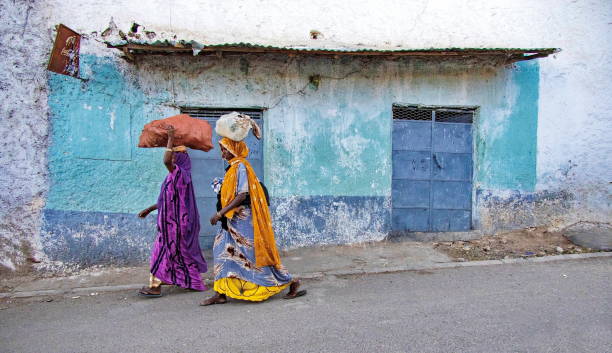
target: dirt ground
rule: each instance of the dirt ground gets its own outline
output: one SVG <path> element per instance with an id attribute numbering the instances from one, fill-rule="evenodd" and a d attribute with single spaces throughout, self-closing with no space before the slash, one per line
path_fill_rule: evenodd
<path id="1" fill-rule="evenodd" d="M 499 260 L 500 259 L 554 255 L 593 252 L 598 251 L 591 249 L 582 247 L 574 244 L 560 232 L 548 232 L 545 227 L 534 227 L 525 229 L 501 233 L 494 236 L 486 236 L 479 239 L 467 241 L 441 242 L 434 242 L 433 244 L 436 249 L 443 251 L 453 258 L 457 261 Z"/>

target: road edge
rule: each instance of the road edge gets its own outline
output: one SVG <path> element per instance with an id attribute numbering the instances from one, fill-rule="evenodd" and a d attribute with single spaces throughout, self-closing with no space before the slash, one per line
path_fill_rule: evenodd
<path id="1" fill-rule="evenodd" d="M 295 276 L 303 279 L 320 279 L 326 276 L 342 276 L 389 273 L 411 271 L 444 269 L 465 267 L 486 266 L 510 264 L 529 264 L 550 262 L 568 260 L 574 260 L 594 258 L 612 257 L 612 252 L 598 252 L 594 253 L 556 255 L 552 256 L 519 258 L 496 260 L 473 261 L 461 262 L 446 262 L 420 266 L 416 266 L 412 265 L 376 268 L 372 269 L 332 270 L 331 271 L 307 273 Z M 66 289 L 49 290 L 27 291 L 5 292 L 0 293 L 0 298 L 6 298 L 10 299 L 25 298 L 41 296 L 68 295 L 79 295 L 83 296 L 96 295 L 99 293 L 112 292 L 126 290 L 134 290 L 142 287 L 142 283 L 136 284 L 128 284 L 111 286 L 91 287 L 85 287 Z"/>

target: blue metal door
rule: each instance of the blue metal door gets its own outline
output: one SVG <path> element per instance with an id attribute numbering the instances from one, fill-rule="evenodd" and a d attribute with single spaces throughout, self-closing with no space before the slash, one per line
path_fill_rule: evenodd
<path id="1" fill-rule="evenodd" d="M 189 152 L 192 162 L 192 177 L 200 218 L 200 244 L 202 248 L 212 248 L 214 238 L 219 228 L 219 225 L 211 226 L 209 219 L 216 211 L 216 206 L 217 198 L 210 185 L 212 181 L 215 177 L 223 177 L 227 163 L 221 158 L 220 151 L 218 146 L 219 136 L 213 133 L 213 139 L 214 149 L 208 152 L 196 150 L 190 150 Z M 203 119 L 209 122 L 214 129 L 216 121 L 219 117 L 232 111 L 238 111 L 247 114 L 257 121 L 263 132 L 262 119 L 262 112 L 249 110 L 218 110 L 195 108 L 183 108 L 180 113 L 186 113 L 193 117 Z M 263 149 L 262 141 L 257 140 L 251 133 L 245 140 L 250 150 L 250 153 L 248 158 L 258 177 L 263 181 Z"/>
<path id="2" fill-rule="evenodd" d="M 453 109 L 427 109 L 415 107 L 393 105 L 392 160 L 393 165 L 392 194 L 392 228 L 393 232 L 414 231 L 462 231 L 471 229 L 472 173 L 472 129 L 473 111 Z"/>

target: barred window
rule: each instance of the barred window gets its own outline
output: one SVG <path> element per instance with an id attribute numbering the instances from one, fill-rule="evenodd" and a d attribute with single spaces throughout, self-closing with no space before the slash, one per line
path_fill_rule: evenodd
<path id="1" fill-rule="evenodd" d="M 426 107 L 415 105 L 403 105 L 395 104 L 392 106 L 393 120 L 400 120 L 432 121 L 439 123 L 473 123 L 473 120 L 476 108 L 470 107 L 463 108 L 449 107 Z"/>
<path id="2" fill-rule="evenodd" d="M 229 109 L 221 108 L 212 108 L 190 107 L 181 107 L 179 111 L 183 114 L 187 114 L 195 118 L 200 118 L 217 119 L 221 116 L 230 113 L 234 111 L 248 115 L 253 119 L 261 119 L 263 115 L 263 110 L 261 109 L 230 108 Z"/>

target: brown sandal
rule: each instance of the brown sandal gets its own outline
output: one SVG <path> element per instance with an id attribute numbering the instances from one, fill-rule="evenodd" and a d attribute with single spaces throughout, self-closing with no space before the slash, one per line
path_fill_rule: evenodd
<path id="1" fill-rule="evenodd" d="M 298 291 L 298 290 L 301 285 L 301 281 L 299 280 L 294 280 L 291 284 L 289 293 L 282 298 L 287 299 L 295 299 L 295 298 L 303 296 L 307 294 L 307 291 L 305 290 Z"/>
<path id="2" fill-rule="evenodd" d="M 155 298 L 162 297 L 161 288 L 159 288 L 159 293 L 153 292 L 154 288 L 147 287 L 145 286 L 139 291 L 139 295 L 144 296 L 142 297 Z"/>

